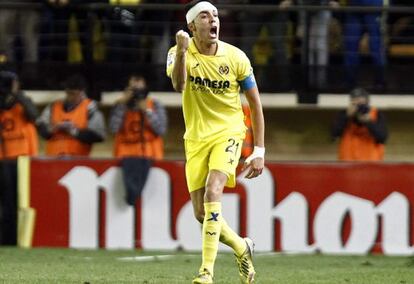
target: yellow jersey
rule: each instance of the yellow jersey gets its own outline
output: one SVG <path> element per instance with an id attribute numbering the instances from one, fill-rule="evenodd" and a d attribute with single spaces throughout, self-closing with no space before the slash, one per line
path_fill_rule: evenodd
<path id="1" fill-rule="evenodd" d="M 212 56 L 200 54 L 192 37 L 189 46 L 186 58 L 186 66 L 187 76 L 184 90 L 182 96 L 182 105 L 186 131 L 184 135 L 184 139 L 203 141 L 223 134 L 244 133 L 246 129 L 243 120 L 244 118 L 241 103 L 240 92 L 240 82 L 252 75 L 252 68 L 249 60 L 243 51 L 231 45 L 218 40 L 218 46 L 216 54 Z M 167 76 L 171 78 L 173 68 L 175 61 L 176 45 L 168 51 L 167 66 Z"/>

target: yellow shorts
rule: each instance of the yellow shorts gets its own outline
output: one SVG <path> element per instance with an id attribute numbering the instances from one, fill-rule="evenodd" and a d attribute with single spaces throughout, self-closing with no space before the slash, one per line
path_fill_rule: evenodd
<path id="1" fill-rule="evenodd" d="M 186 176 L 188 188 L 190 192 L 205 187 L 206 181 L 208 174 L 211 170 L 217 170 L 222 172 L 227 175 L 228 179 L 226 186 L 229 187 L 235 187 L 236 183 L 236 168 L 238 165 L 245 133 L 235 134 L 236 135 L 222 136 L 206 141 L 185 140 L 186 166 Z"/>

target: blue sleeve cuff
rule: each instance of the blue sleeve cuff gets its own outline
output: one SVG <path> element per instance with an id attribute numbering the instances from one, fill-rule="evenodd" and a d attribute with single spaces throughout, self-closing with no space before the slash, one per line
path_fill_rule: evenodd
<path id="1" fill-rule="evenodd" d="M 256 83 L 255 78 L 253 74 L 251 74 L 243 80 L 239 82 L 241 87 L 243 91 L 246 91 L 256 86 Z"/>

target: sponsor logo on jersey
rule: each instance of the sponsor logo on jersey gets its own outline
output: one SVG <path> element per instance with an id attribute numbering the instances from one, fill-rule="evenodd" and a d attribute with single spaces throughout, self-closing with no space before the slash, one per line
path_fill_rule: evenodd
<path id="1" fill-rule="evenodd" d="M 203 78 L 196 76 L 190 76 L 190 82 L 191 82 L 196 85 L 204 86 L 215 89 L 226 89 L 230 87 L 230 81 L 226 80 L 212 80 L 208 78 Z"/>

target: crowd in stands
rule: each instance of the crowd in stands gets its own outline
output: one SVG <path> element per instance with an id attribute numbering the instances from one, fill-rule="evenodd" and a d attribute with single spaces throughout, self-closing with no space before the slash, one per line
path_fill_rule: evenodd
<path id="1" fill-rule="evenodd" d="M 120 62 L 155 62 L 163 65 L 166 50 L 173 41 L 173 36 L 183 16 L 181 11 L 173 10 L 154 10 L 132 9 L 133 5 L 162 3 L 167 4 L 184 4 L 186 0 L 153 1 L 137 0 L 96 0 L 92 1 L 66 0 L 46 0 L 42 1 L 24 0 L 17 0 L 13 3 L 44 4 L 30 8 L 1 6 L 11 1 L 0 0 L 0 49 L 3 55 L 2 60 L 14 61 L 37 62 L 41 60 L 75 62 L 101 61 Z M 240 11 L 224 10 L 221 15 L 229 24 L 229 28 L 224 29 L 222 37 L 227 41 L 241 47 L 252 60 L 255 65 L 272 64 L 287 65 L 303 38 L 305 30 L 309 33 L 308 46 L 309 50 L 308 63 L 312 65 L 325 66 L 328 62 L 330 49 L 339 47 L 332 47 L 328 39 L 338 32 L 338 20 L 343 34 L 342 44 L 345 65 L 350 66 L 359 64 L 358 53 L 362 36 L 368 35 L 370 52 L 375 65 L 381 66 L 385 64 L 384 36 L 395 41 L 404 33 L 410 33 L 413 16 L 409 14 L 403 15 L 379 13 L 337 13 L 332 19 L 332 9 L 306 13 L 302 10 L 293 12 L 285 9 L 296 5 L 332 7 L 351 6 L 377 7 L 388 6 L 414 6 L 410 1 L 402 0 L 389 1 L 379 0 L 350 0 L 346 1 L 332 0 L 258 0 L 254 1 L 244 0 L 237 1 L 215 0 L 215 4 L 276 5 L 280 10 L 254 12 L 255 8 L 250 11 Z M 86 8 L 85 4 L 109 4 L 104 8 Z"/>
<path id="2" fill-rule="evenodd" d="M 362 83 L 357 81 L 360 74 L 357 67 L 362 63 L 373 68 L 369 71 L 373 74 L 372 85 L 380 90 L 386 88 L 385 71 L 389 55 L 414 55 L 413 24 L 414 18 L 413 14 L 344 12 L 334 8 L 350 6 L 379 7 L 386 6 L 413 6 L 413 2 L 406 0 L 396 0 L 391 2 L 384 0 L 260 0 L 253 1 L 247 0 L 230 1 L 226 0 L 214 0 L 214 4 L 239 4 L 252 6 L 252 9 L 244 10 L 221 9 L 220 16 L 227 24 L 221 31 L 221 39 L 240 47 L 249 57 L 255 70 L 257 80 L 266 91 L 285 91 L 299 88 L 294 85 L 292 75 L 298 72 L 299 65 L 309 65 L 309 71 L 306 77 L 310 88 L 323 89 L 329 86 L 336 86 L 332 82 L 330 66 L 341 66 L 346 74 L 338 80 L 346 81 L 345 87 L 348 91 Z M 183 11 L 179 9 L 142 9 L 139 5 L 146 4 L 172 4 L 186 4 L 189 0 L 92 0 L 88 1 L 70 0 L 15 0 L 13 4 L 26 3 L 26 6 L 10 5 L 10 1 L 0 0 L 0 64 L 43 63 L 92 64 L 100 63 L 123 64 L 122 63 L 160 66 L 164 65 L 168 48 L 174 41 L 174 33 L 182 27 Z M 323 6 L 330 10 L 295 10 L 295 7 L 302 6 Z M 278 76 L 277 88 L 268 83 L 269 76 Z M 256 5 L 273 5 L 275 10 L 257 10 Z M 22 76 L 27 80 L 40 81 L 30 74 L 29 78 Z M 163 81 L 160 87 L 166 89 L 168 85 Z M 26 67 L 24 72 L 30 72 L 29 68 L 38 69 L 31 67 Z"/>

